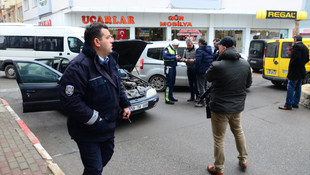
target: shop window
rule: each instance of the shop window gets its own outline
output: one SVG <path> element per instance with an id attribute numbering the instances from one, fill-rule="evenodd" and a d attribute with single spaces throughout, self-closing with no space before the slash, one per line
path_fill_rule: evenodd
<path id="1" fill-rule="evenodd" d="M 243 30 L 216 30 L 215 33 L 215 38 L 217 38 L 221 39 L 227 36 L 231 36 L 232 37 L 236 40 L 236 50 L 240 53 L 244 52 L 243 51 Z"/>
<path id="2" fill-rule="evenodd" d="M 280 30 L 251 30 L 251 39 L 278 39 L 283 38 L 283 34 L 282 36 Z"/>
<path id="3" fill-rule="evenodd" d="M 58 51 L 62 52 L 64 51 L 63 44 L 63 37 L 36 37 L 36 46 L 35 50 L 40 51 Z"/>
<path id="4" fill-rule="evenodd" d="M 184 41 L 189 38 L 196 42 L 201 38 L 205 39 L 207 42 L 207 36 L 208 30 L 204 29 L 172 29 L 172 39 L 177 39 L 181 41 Z"/>
<path id="5" fill-rule="evenodd" d="M 111 34 L 115 40 L 121 40 L 130 39 L 130 30 L 126 28 L 109 28 L 109 30 Z"/>
<path id="6" fill-rule="evenodd" d="M 136 33 L 135 39 L 140 39 L 146 41 L 162 41 L 166 40 L 166 28 L 136 28 L 135 31 L 135 35 Z"/>

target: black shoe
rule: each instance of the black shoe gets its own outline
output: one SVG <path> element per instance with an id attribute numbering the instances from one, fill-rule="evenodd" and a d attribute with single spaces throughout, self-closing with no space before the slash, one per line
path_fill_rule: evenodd
<path id="1" fill-rule="evenodd" d="M 174 103 L 174 102 L 170 100 L 171 101 L 165 101 L 166 104 L 170 104 L 173 105 Z"/>
<path id="2" fill-rule="evenodd" d="M 194 98 L 191 98 L 186 101 L 188 102 L 194 101 Z"/>
<path id="3" fill-rule="evenodd" d="M 172 98 L 171 101 L 176 102 L 178 102 L 178 99 Z"/>
<path id="4" fill-rule="evenodd" d="M 297 105 L 292 105 L 293 108 L 299 108 L 299 106 Z"/>

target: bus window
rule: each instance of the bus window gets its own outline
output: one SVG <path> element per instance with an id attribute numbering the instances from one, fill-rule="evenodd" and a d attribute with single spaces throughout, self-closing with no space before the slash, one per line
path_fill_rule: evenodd
<path id="1" fill-rule="evenodd" d="M 34 50 L 41 51 L 58 51 L 62 52 L 64 51 L 63 44 L 63 37 L 36 37 L 36 49 Z"/>
<path id="2" fill-rule="evenodd" d="M 9 36 L 9 41 L 8 48 L 22 48 L 33 49 L 34 47 L 34 37 L 32 36 Z"/>
<path id="3" fill-rule="evenodd" d="M 294 43 L 290 42 L 283 42 L 282 44 L 282 48 L 281 57 L 284 58 L 289 58 L 291 57 L 292 49 L 292 44 Z"/>
<path id="4" fill-rule="evenodd" d="M 6 38 L 8 38 L 4 36 L 0 36 L 0 50 L 5 50 L 7 46 L 6 45 Z"/>
<path id="5" fill-rule="evenodd" d="M 70 51 L 74 52 L 75 53 L 79 53 L 82 45 L 83 45 L 83 43 L 80 39 L 73 37 L 68 37 L 68 44 Z"/>
<path id="6" fill-rule="evenodd" d="M 266 55 L 265 57 L 269 57 L 276 58 L 278 57 L 278 53 L 279 43 L 277 42 L 273 42 L 275 43 L 269 43 L 267 44 Z"/>

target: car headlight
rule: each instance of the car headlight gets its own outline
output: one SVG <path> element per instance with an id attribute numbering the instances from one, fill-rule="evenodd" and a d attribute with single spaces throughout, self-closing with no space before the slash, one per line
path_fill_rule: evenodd
<path id="1" fill-rule="evenodd" d="M 157 94 L 156 90 L 154 88 L 150 88 L 152 89 L 147 90 L 146 94 L 146 98 L 152 97 L 153 96 Z"/>

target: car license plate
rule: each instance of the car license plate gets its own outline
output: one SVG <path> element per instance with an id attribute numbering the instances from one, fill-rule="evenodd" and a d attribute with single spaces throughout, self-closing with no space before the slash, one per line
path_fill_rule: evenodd
<path id="1" fill-rule="evenodd" d="M 141 109 L 149 107 L 148 106 L 148 102 L 144 102 L 146 103 L 142 103 L 131 106 L 131 111 L 135 111 Z"/>
<path id="2" fill-rule="evenodd" d="M 273 71 L 269 70 L 268 69 L 267 74 L 276 75 L 276 71 Z"/>
<path id="3" fill-rule="evenodd" d="M 256 61 L 251 60 L 250 63 L 256 63 Z"/>

